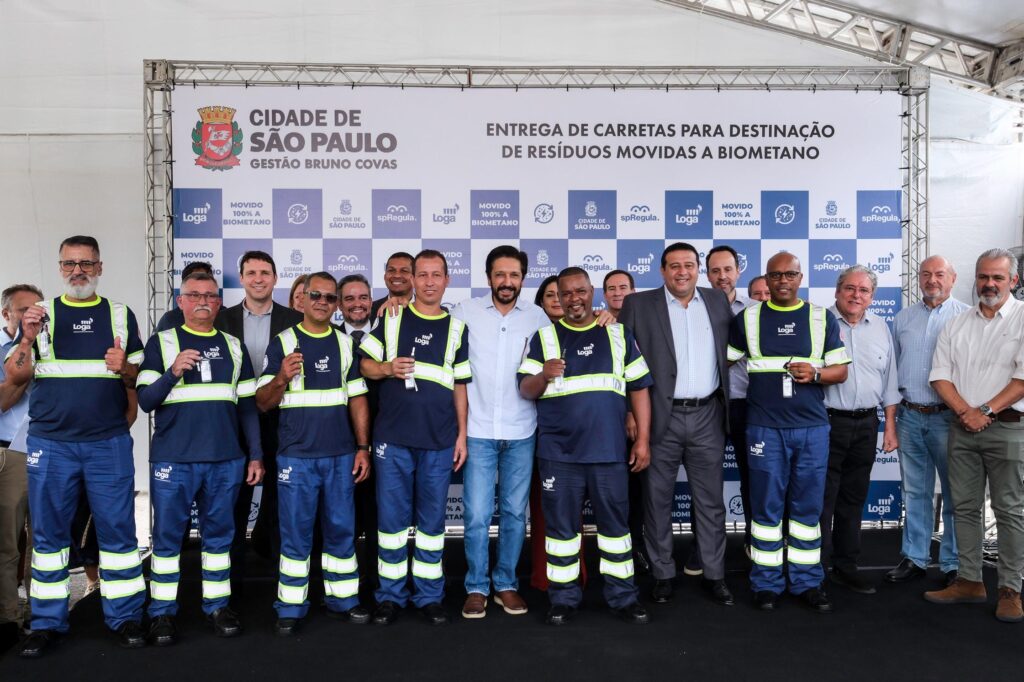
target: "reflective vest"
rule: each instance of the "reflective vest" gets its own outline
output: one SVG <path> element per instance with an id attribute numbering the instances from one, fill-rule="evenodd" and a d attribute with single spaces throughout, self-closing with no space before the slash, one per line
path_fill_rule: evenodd
<path id="1" fill-rule="evenodd" d="M 185 384 L 183 375 L 168 394 L 163 403 L 165 405 L 177 403 L 218 400 L 236 402 L 239 397 L 252 397 L 255 393 L 255 380 L 239 381 L 242 366 L 243 350 L 240 340 L 229 334 L 220 332 L 227 344 L 233 364 L 231 384 L 211 383 Z M 164 373 L 170 369 L 181 350 L 176 329 L 171 329 L 158 333 Z"/>
<path id="2" fill-rule="evenodd" d="M 441 385 L 450 390 L 454 389 L 455 379 L 465 379 L 471 376 L 469 361 L 454 365 L 455 355 L 460 343 L 465 326 L 465 322 L 449 315 L 449 325 L 444 356 L 442 365 L 431 364 L 415 358 L 414 379 L 431 381 Z M 396 316 L 386 316 L 384 325 L 385 341 L 385 361 L 394 361 L 398 356 L 398 341 L 401 320 L 405 310 L 401 308 Z"/>
<path id="3" fill-rule="evenodd" d="M 826 336 L 827 309 L 808 303 L 809 328 L 811 333 L 811 351 L 809 357 L 782 356 L 766 356 L 762 354 L 760 343 L 760 314 L 765 302 L 746 308 L 743 313 L 748 355 L 747 369 L 748 373 L 757 373 L 772 372 L 783 373 L 787 371 L 786 365 L 790 362 L 806 362 L 819 369 L 825 366 L 824 348 Z"/>
<path id="4" fill-rule="evenodd" d="M 84 360 L 79 359 L 73 360 L 59 358 L 57 354 L 60 344 L 55 343 L 52 334 L 46 353 L 40 353 L 35 369 L 35 378 L 96 378 L 121 379 L 120 375 L 109 370 L 103 358 Z M 120 339 L 122 348 L 127 350 L 128 328 L 128 308 L 123 304 L 104 299 L 109 307 L 112 331 L 112 345 L 114 338 Z M 56 313 L 55 298 L 37 303 L 44 308 L 50 318 L 49 329 L 55 329 Z M 35 346 L 38 350 L 38 341 Z"/>
<path id="5" fill-rule="evenodd" d="M 333 332 L 339 348 L 340 366 L 340 387 L 313 391 L 305 388 L 304 373 L 296 376 L 288 385 L 279 407 L 283 409 L 309 407 L 328 407 L 348 404 L 349 398 L 348 384 L 346 378 L 354 360 L 351 339 L 334 328 Z M 299 345 L 297 330 L 293 327 L 285 330 L 279 335 L 285 357 L 294 352 Z"/>
<path id="6" fill-rule="evenodd" d="M 626 342 L 622 324 L 611 324 L 606 327 L 611 351 L 611 365 L 609 373 L 590 374 L 564 377 L 559 387 L 556 381 L 548 382 L 544 392 L 539 398 L 543 399 L 585 392 L 608 391 L 625 396 L 627 381 L 632 381 L 644 375 L 648 369 L 642 357 L 634 361 L 628 368 L 625 364 L 626 356 Z M 562 354 L 555 326 L 542 327 L 538 332 L 544 361 L 561 358 Z"/>

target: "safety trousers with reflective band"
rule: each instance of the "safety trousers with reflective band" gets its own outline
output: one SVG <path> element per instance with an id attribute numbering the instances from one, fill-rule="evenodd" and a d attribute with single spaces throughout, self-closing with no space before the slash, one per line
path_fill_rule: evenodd
<path id="1" fill-rule="evenodd" d="M 68 561 L 71 525 L 83 483 L 92 511 L 100 552 L 101 599 L 105 622 L 113 630 L 127 621 L 141 621 L 145 596 L 145 589 L 134 518 L 134 469 L 131 435 L 123 434 L 106 440 L 87 442 L 58 441 L 29 436 L 26 462 L 34 546 L 30 595 L 33 630 L 67 631 L 69 586 Z"/>
<path id="2" fill-rule="evenodd" d="M 280 618 L 303 618 L 309 610 L 308 598 L 310 557 L 318 509 L 323 538 L 321 563 L 327 609 L 344 612 L 358 605 L 358 577 L 354 538 L 355 517 L 353 464 L 354 454 L 313 458 L 278 456 L 278 506 L 281 540 L 278 592 L 274 607 Z"/>
<path id="3" fill-rule="evenodd" d="M 769 591 L 778 594 L 786 589 L 784 562 L 788 565 L 789 591 L 796 595 L 820 586 L 824 576 L 820 558 L 821 534 L 819 522 L 822 510 L 829 452 L 829 425 L 778 429 L 747 424 L 748 460 L 752 524 L 751 531 L 751 586 L 754 591 Z M 783 521 L 788 499 L 788 521 L 784 527 Z"/>
<path id="4" fill-rule="evenodd" d="M 539 459 L 539 476 L 545 483 L 541 493 L 542 506 L 546 527 L 545 543 L 547 558 L 548 595 L 553 605 L 579 606 L 582 596 L 580 576 L 581 515 L 585 498 L 590 497 L 598 532 L 599 569 L 604 579 L 603 593 L 606 601 L 611 608 L 622 608 L 637 601 L 638 595 L 634 580 L 634 568 L 628 522 L 628 471 L 625 463 L 578 464 Z"/>
<path id="5" fill-rule="evenodd" d="M 388 443 L 376 442 L 374 449 L 374 459 L 378 512 L 378 564 L 379 588 L 375 594 L 376 602 L 392 601 L 403 607 L 410 599 L 407 577 L 410 571 L 407 544 L 409 527 L 416 526 L 415 541 L 411 568 L 414 590 L 410 600 L 418 607 L 442 601 L 444 596 L 444 577 L 442 565 L 447 498 L 452 468 L 453 448 L 430 450 L 403 447 Z"/>
<path id="6" fill-rule="evenodd" d="M 179 560 L 183 536 L 190 523 L 191 504 L 195 499 L 199 514 L 199 528 L 202 539 L 202 610 L 207 614 L 228 605 L 231 593 L 230 576 L 231 563 L 230 551 L 235 529 L 234 506 L 244 479 L 245 465 L 244 457 L 220 462 L 165 463 L 151 462 L 150 495 L 154 510 L 153 553 L 151 560 L 150 602 L 147 610 L 151 617 L 176 614 L 178 608 L 176 599 L 180 577 Z"/>

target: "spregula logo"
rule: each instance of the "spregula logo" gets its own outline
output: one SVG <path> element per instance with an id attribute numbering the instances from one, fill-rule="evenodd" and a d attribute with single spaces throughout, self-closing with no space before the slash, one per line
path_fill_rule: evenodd
<path id="1" fill-rule="evenodd" d="M 595 344 L 591 343 L 577 350 L 577 355 L 579 356 L 588 357 L 592 355 L 594 351 Z"/>
<path id="2" fill-rule="evenodd" d="M 236 109 L 222 106 L 209 106 L 197 109 L 200 117 L 191 134 L 192 150 L 197 156 L 195 164 L 208 169 L 224 171 L 239 165 L 238 155 L 243 151 L 243 134 L 237 123 L 233 120 Z"/>
<path id="3" fill-rule="evenodd" d="M 554 491 L 554 487 L 556 478 L 553 475 L 549 478 L 543 479 L 542 483 L 542 487 L 544 491 Z"/>
<path id="4" fill-rule="evenodd" d="M 170 477 L 173 470 L 173 465 L 167 465 L 169 466 L 157 468 L 153 475 L 156 480 L 161 481 L 168 481 Z"/>
<path id="5" fill-rule="evenodd" d="M 765 441 L 750 444 L 748 448 L 750 456 L 764 456 Z"/>
<path id="6" fill-rule="evenodd" d="M 894 211 L 893 208 L 887 205 L 873 205 L 870 210 L 869 214 L 864 216 L 862 220 L 866 223 L 894 223 L 899 222 L 900 218 Z"/>
<path id="7" fill-rule="evenodd" d="M 72 327 L 74 333 L 92 333 L 92 326 L 94 322 L 94 318 L 90 318 L 82 320 L 78 323 L 73 323 Z"/>
<path id="8" fill-rule="evenodd" d="M 587 254 L 582 257 L 582 261 L 581 268 L 588 271 L 598 272 L 601 271 L 609 271 L 613 268 L 609 264 L 605 263 L 603 257 L 598 254 Z"/>
<path id="9" fill-rule="evenodd" d="M 825 271 L 839 272 L 847 267 L 843 255 L 838 253 L 828 253 L 822 256 L 822 262 L 813 264 L 813 269 L 818 272 Z"/>
<path id="10" fill-rule="evenodd" d="M 415 337 L 414 342 L 421 346 L 428 346 L 433 338 L 433 333 L 428 333 Z"/>
<path id="11" fill-rule="evenodd" d="M 628 214 L 621 215 L 619 219 L 625 223 L 634 222 L 646 223 L 647 222 L 656 222 L 660 217 L 654 213 L 648 205 L 632 205 Z"/>
<path id="12" fill-rule="evenodd" d="M 286 467 L 288 468 L 281 469 L 278 474 L 278 482 L 290 482 L 290 475 L 292 471 L 293 467 Z"/>
<path id="13" fill-rule="evenodd" d="M 26 460 L 26 466 L 38 467 L 40 459 L 44 452 L 40 449 L 27 453 Z"/>

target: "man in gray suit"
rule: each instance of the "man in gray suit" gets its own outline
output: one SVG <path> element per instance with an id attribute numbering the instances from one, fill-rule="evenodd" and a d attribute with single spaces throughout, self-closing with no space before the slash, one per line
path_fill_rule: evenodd
<path id="1" fill-rule="evenodd" d="M 729 378 L 726 349 L 732 315 L 727 297 L 717 289 L 696 287 L 699 275 L 699 252 L 690 244 L 678 242 L 667 247 L 660 258 L 664 287 L 626 297 L 618 320 L 632 330 L 647 361 L 655 383 L 652 389 L 651 463 L 644 481 L 644 525 L 647 548 L 655 581 L 651 596 L 657 604 L 671 600 L 676 567 L 672 556 L 673 543 L 671 513 L 679 464 L 685 465 L 693 500 L 691 515 L 704 571 L 703 585 L 718 603 L 732 606 L 734 599 L 724 580 L 725 512 L 723 497 L 723 468 L 725 437 L 727 432 Z"/>

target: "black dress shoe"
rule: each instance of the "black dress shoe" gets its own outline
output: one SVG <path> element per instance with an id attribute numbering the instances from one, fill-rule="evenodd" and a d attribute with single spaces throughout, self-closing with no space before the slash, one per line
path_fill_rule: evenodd
<path id="1" fill-rule="evenodd" d="M 144 647 L 146 644 L 146 637 L 140 623 L 135 621 L 128 621 L 120 626 L 115 633 L 118 644 L 123 648 L 135 649 Z"/>
<path id="2" fill-rule="evenodd" d="M 769 591 L 759 591 L 754 594 L 754 603 L 756 608 L 765 611 L 772 611 L 777 608 L 778 596 L 776 593 Z"/>
<path id="3" fill-rule="evenodd" d="M 369 623 L 371 619 L 371 612 L 360 604 L 346 611 L 336 611 L 331 609 L 327 609 L 327 616 L 333 619 L 344 621 L 354 624 L 361 625 Z"/>
<path id="4" fill-rule="evenodd" d="M 650 621 L 650 616 L 644 607 L 637 602 L 631 604 L 622 608 L 612 610 L 615 615 L 620 619 L 629 624 L 638 625 L 648 624 Z"/>
<path id="5" fill-rule="evenodd" d="M 662 604 L 671 601 L 673 594 L 673 585 L 671 580 L 656 580 L 651 591 L 651 599 L 656 603 Z"/>
<path id="6" fill-rule="evenodd" d="M 242 632 L 242 627 L 237 615 L 228 607 L 223 607 L 216 610 L 207 616 L 207 619 L 213 626 L 214 631 L 217 636 L 226 638 L 240 635 Z"/>
<path id="7" fill-rule="evenodd" d="M 548 611 L 545 618 L 545 622 L 550 625 L 559 626 L 567 624 L 576 613 L 576 609 L 566 605 L 553 605 Z"/>
<path id="8" fill-rule="evenodd" d="M 958 570 L 954 569 L 955 570 L 948 571 L 944 573 L 944 587 L 949 587 L 953 585 L 956 581 L 958 577 Z"/>
<path id="9" fill-rule="evenodd" d="M 813 588 L 804 592 L 799 595 L 800 599 L 810 608 L 815 611 L 823 614 L 832 613 L 833 609 L 832 605 L 825 592 L 817 588 Z"/>
<path id="10" fill-rule="evenodd" d="M 876 593 L 876 588 L 869 582 L 860 576 L 856 570 L 849 571 L 832 568 L 830 575 L 830 581 L 857 593 L 868 595 Z"/>
<path id="11" fill-rule="evenodd" d="M 24 658 L 39 658 L 43 655 L 47 648 L 57 643 L 62 635 L 52 630 L 37 630 L 28 635 L 22 644 L 19 655 Z"/>
<path id="12" fill-rule="evenodd" d="M 151 621 L 149 629 L 149 641 L 156 646 L 168 646 L 173 645 L 176 641 L 176 630 L 172 616 L 168 615 L 162 615 Z"/>
<path id="13" fill-rule="evenodd" d="M 275 621 L 274 630 L 275 635 L 282 637 L 290 637 L 297 633 L 299 625 L 300 619 L 296 618 L 282 618 L 280 617 Z"/>
<path id="14" fill-rule="evenodd" d="M 926 573 L 925 569 L 921 568 L 908 558 L 903 558 L 898 565 L 886 573 L 885 580 L 889 582 L 896 583 L 906 582 L 915 578 L 923 577 Z"/>
<path id="15" fill-rule="evenodd" d="M 420 611 L 428 624 L 434 626 L 448 625 L 450 622 L 450 616 L 440 603 L 432 603 L 421 607 Z"/>
<path id="16" fill-rule="evenodd" d="M 401 607 L 396 603 L 392 601 L 384 601 L 377 606 L 373 614 L 372 620 L 375 625 L 389 625 L 397 620 Z"/>
<path id="17" fill-rule="evenodd" d="M 709 592 L 715 602 L 727 606 L 734 606 L 734 597 L 723 579 L 716 580 L 702 579 L 702 588 Z"/>

